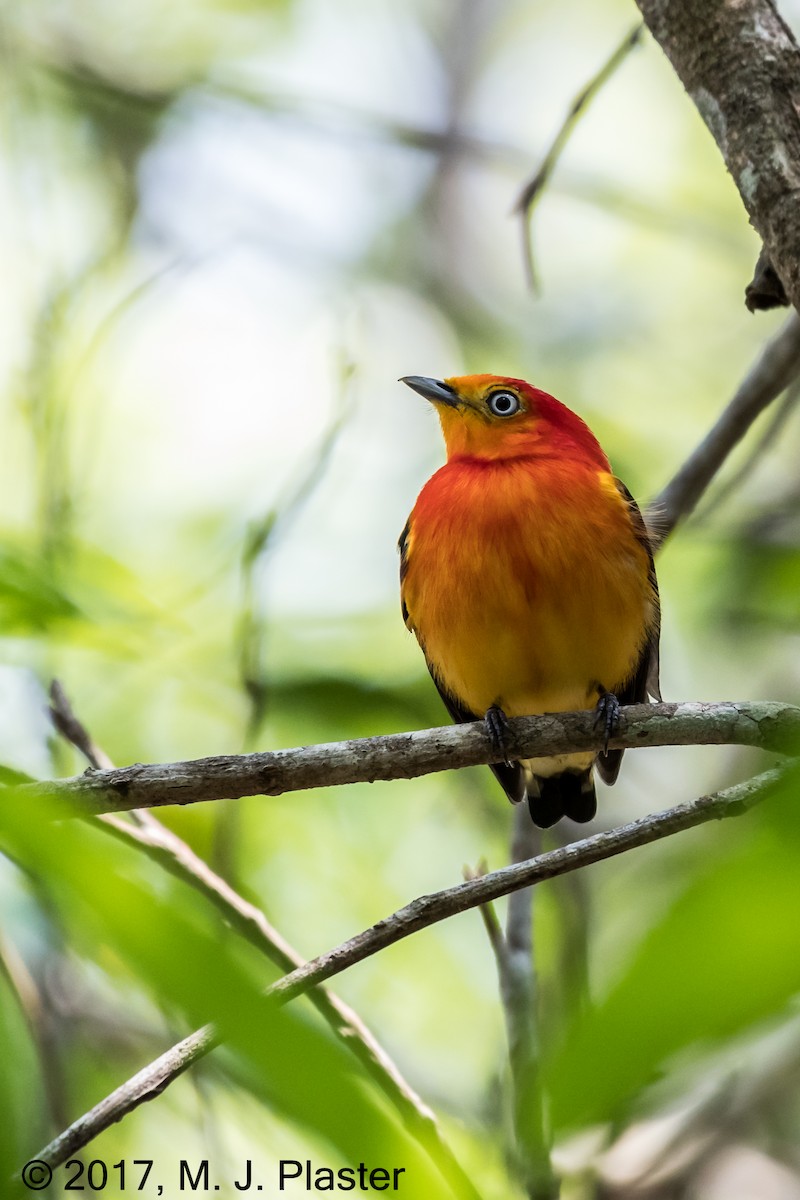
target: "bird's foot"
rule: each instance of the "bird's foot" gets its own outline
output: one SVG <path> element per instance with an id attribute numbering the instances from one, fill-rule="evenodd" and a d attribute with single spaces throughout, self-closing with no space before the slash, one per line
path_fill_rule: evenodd
<path id="1" fill-rule="evenodd" d="M 594 723 L 595 729 L 604 732 L 604 752 L 608 751 L 609 739 L 618 732 L 620 720 L 620 704 L 615 694 L 601 688 L 595 711 L 595 719 Z"/>
<path id="2" fill-rule="evenodd" d="M 507 742 L 510 736 L 510 729 L 508 719 L 504 711 L 498 705 L 492 705 L 485 713 L 484 719 L 492 746 L 498 755 L 498 760 L 510 765 Z"/>

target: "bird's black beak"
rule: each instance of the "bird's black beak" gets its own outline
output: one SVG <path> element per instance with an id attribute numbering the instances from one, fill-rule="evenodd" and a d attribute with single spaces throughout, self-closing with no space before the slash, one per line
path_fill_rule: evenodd
<path id="1" fill-rule="evenodd" d="M 459 403 L 459 397 L 455 390 L 443 381 L 432 378 L 419 376 L 402 377 L 399 381 L 404 383 L 427 399 L 435 403 L 443 403 L 455 408 Z"/>

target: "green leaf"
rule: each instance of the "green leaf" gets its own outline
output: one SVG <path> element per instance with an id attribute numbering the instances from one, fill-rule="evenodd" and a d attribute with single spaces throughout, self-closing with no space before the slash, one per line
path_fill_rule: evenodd
<path id="1" fill-rule="evenodd" d="M 0 971 L 0 1054 L 3 1058 L 0 1073 L 0 1177 L 4 1182 L 3 1191 L 5 1195 L 5 1183 L 22 1164 L 27 1148 L 26 1144 L 33 1130 L 35 1135 L 40 1135 L 44 1125 L 40 1118 L 43 1101 L 38 1069 L 28 1030 L 21 1012 L 18 997 L 14 994 L 4 973 Z"/>
<path id="2" fill-rule="evenodd" d="M 795 819 L 789 816 L 789 804 L 797 801 L 789 784 L 783 796 L 766 802 L 766 816 L 746 815 L 748 837 L 720 838 L 719 857 L 710 859 L 702 876 L 692 879 L 660 921 L 645 937 L 608 993 L 594 1007 L 575 1016 L 558 1047 L 547 1057 L 544 1071 L 555 1127 L 561 1130 L 620 1117 L 636 1096 L 668 1066 L 670 1057 L 687 1046 L 731 1036 L 779 1012 L 800 989 L 800 877 Z"/>
<path id="3" fill-rule="evenodd" d="M 18 807 L 8 795 L 0 809 L 0 839 L 16 860 L 45 881 L 62 918 L 81 948 L 106 963 L 110 952 L 168 1008 L 181 1011 L 191 1028 L 214 1020 L 228 1047 L 236 1053 L 246 1085 L 286 1119 L 324 1139 L 335 1153 L 349 1162 L 406 1168 L 409 1190 L 432 1199 L 452 1195 L 417 1144 L 404 1131 L 368 1078 L 338 1041 L 308 1018 L 297 1001 L 284 1007 L 264 997 L 234 939 L 220 937 L 216 918 L 189 889 L 160 878 L 156 893 L 148 884 L 149 867 L 135 852 L 111 842 L 100 830 L 76 821 L 53 823 L 44 807 L 28 802 Z"/>
<path id="4" fill-rule="evenodd" d="M 69 642 L 90 641 L 113 641 L 134 653 L 142 631 L 164 616 L 144 595 L 134 575 L 114 558 L 87 543 L 71 541 L 63 556 L 54 561 L 11 534 L 0 538 L 0 628 L 5 636 L 48 636 Z"/>

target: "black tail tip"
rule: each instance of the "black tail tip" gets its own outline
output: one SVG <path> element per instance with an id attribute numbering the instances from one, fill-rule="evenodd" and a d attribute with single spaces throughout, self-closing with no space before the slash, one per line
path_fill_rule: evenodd
<path id="1" fill-rule="evenodd" d="M 540 828 L 549 828 L 565 817 L 582 824 L 591 821 L 596 814 L 597 804 L 592 773 L 590 769 L 583 772 L 568 771 L 558 775 L 547 777 L 535 777 L 528 789 L 528 802 L 531 819 Z"/>

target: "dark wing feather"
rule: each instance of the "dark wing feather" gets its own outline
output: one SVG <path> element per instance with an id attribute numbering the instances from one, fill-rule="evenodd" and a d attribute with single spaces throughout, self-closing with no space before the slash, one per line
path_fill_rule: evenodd
<path id="1" fill-rule="evenodd" d="M 400 555 L 400 575 L 401 609 L 403 620 L 409 630 L 413 629 L 405 599 L 403 585 L 408 569 L 408 544 L 411 526 L 411 518 L 409 517 L 400 535 L 398 543 L 398 548 Z"/>
<path id="2" fill-rule="evenodd" d="M 659 666 L 660 613 L 658 588 L 651 542 L 643 517 L 632 495 L 620 480 L 615 480 L 618 490 L 626 502 L 636 538 L 646 550 L 649 564 L 649 580 L 653 594 L 655 609 L 654 619 L 647 639 L 643 647 L 633 675 L 616 694 L 621 705 L 647 702 L 649 697 L 660 701 Z M 619 748 L 598 754 L 597 769 L 602 779 L 609 785 L 615 783 L 624 751 Z"/>
<path id="3" fill-rule="evenodd" d="M 492 771 L 512 803 L 520 803 L 526 796 L 525 772 L 519 763 L 504 763 L 490 764 Z M 462 705 L 445 690 L 437 679 L 429 664 L 428 669 L 440 695 L 454 723 L 467 723 L 481 720 L 482 717 L 472 712 Z"/>

